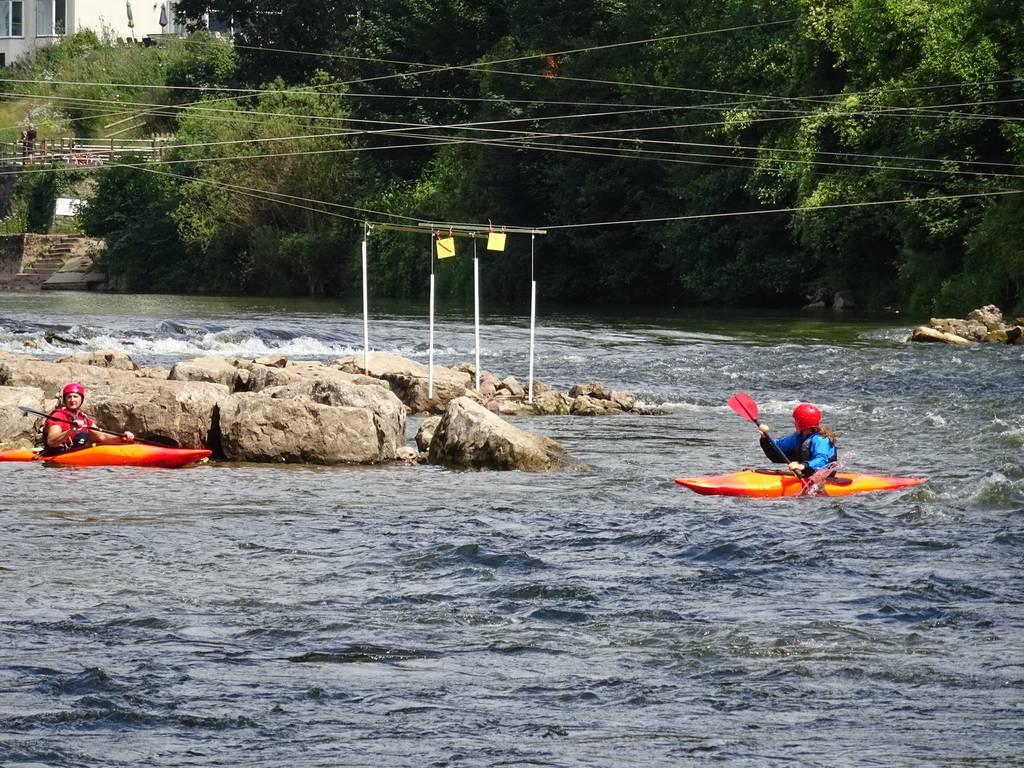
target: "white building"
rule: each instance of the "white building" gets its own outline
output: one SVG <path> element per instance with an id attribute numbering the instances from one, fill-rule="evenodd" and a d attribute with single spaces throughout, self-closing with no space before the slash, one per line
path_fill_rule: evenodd
<path id="1" fill-rule="evenodd" d="M 6 66 L 41 47 L 45 47 L 61 36 L 89 29 L 101 37 L 140 41 L 149 36 L 184 33 L 184 29 L 174 21 L 174 0 L 64 0 L 0 0 L 0 66 Z"/>

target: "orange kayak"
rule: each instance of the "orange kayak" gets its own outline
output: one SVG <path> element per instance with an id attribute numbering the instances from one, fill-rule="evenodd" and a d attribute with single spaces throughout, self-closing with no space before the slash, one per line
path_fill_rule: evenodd
<path id="1" fill-rule="evenodd" d="M 0 461 L 39 461 L 52 464 L 79 466 L 133 466 L 175 468 L 181 467 L 208 457 L 213 453 L 207 449 L 188 449 L 165 447 L 139 443 L 128 444 L 95 445 L 50 456 L 42 456 L 39 452 L 28 449 L 16 449 L 0 451 Z"/>
<path id="2" fill-rule="evenodd" d="M 780 470 L 744 470 L 728 474 L 682 478 L 676 478 L 675 482 L 701 494 L 716 495 L 761 497 L 775 497 L 808 495 L 803 482 L 792 473 Z M 812 488 L 811 495 L 842 496 L 868 492 L 891 490 L 916 486 L 926 481 L 924 477 L 900 477 L 853 473 L 837 473 L 834 477 L 826 479 L 815 492 Z"/>

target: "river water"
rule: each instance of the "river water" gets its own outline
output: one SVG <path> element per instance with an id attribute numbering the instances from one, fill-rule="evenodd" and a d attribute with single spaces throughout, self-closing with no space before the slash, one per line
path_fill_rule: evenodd
<path id="1" fill-rule="evenodd" d="M 1024 756 L 1024 347 L 907 345 L 912 319 L 664 311 L 547 312 L 540 307 L 535 376 L 560 389 L 595 378 L 669 411 L 663 416 L 521 418 L 520 426 L 552 436 L 590 466 L 580 474 L 475 473 L 401 466 L 375 468 L 213 465 L 180 470 L 80 469 L 1 463 L 0 766 L 570 766 L 719 764 L 733 766 L 1022 766 Z M 121 348 L 146 366 L 204 354 L 331 359 L 362 349 L 359 307 L 323 302 L 69 294 L 0 295 L 0 348 L 50 358 L 92 348 Z M 698 496 L 672 482 L 673 477 L 764 465 L 753 428 L 723 404 L 740 390 L 749 391 L 778 435 L 801 398 L 820 404 L 853 470 L 927 475 L 921 488 L 843 498 L 760 500 Z M 525 380 L 528 370 L 526 317 L 517 310 L 484 315 L 483 367 Z M 427 329 L 422 307 L 392 306 L 373 314 L 370 346 L 427 361 Z M 449 365 L 473 358 L 472 313 L 448 312 L 437 323 L 437 361 Z"/>

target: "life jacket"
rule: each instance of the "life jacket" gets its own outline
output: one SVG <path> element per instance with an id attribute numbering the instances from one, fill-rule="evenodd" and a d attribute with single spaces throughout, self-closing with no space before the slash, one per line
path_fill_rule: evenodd
<path id="1" fill-rule="evenodd" d="M 59 453 L 72 448 L 83 447 L 90 444 L 90 430 L 94 425 L 94 421 L 81 411 L 74 413 L 62 406 L 52 411 L 44 423 L 42 433 L 44 453 L 50 454 Z M 46 437 L 50 427 L 54 425 L 59 427 L 62 431 L 70 426 L 67 422 L 76 421 L 82 425 L 80 429 L 73 431 L 67 435 L 62 443 L 58 446 L 47 446 Z"/>
<path id="2" fill-rule="evenodd" d="M 813 437 L 825 437 L 816 428 L 806 436 L 802 438 L 797 452 L 798 456 L 797 460 L 805 464 L 813 458 L 811 450 L 811 445 Z M 834 463 L 838 461 L 838 455 L 837 448 L 831 440 L 828 441 L 832 451 L 827 463 Z"/>

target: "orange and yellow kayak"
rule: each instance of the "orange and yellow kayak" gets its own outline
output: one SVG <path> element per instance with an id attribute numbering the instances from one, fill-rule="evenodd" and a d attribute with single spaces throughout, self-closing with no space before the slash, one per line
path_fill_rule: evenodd
<path id="1" fill-rule="evenodd" d="M 51 464 L 79 466 L 132 466 L 174 468 L 181 467 L 208 457 L 213 453 L 207 449 L 187 449 L 166 447 L 140 443 L 97 445 L 68 451 L 55 455 L 45 456 L 31 449 L 16 449 L 0 451 L 0 461 L 39 461 Z"/>
<path id="2" fill-rule="evenodd" d="M 808 492 L 807 485 L 791 472 L 779 470 L 743 470 L 729 474 L 683 478 L 676 478 L 675 482 L 701 494 L 716 495 L 762 497 L 773 497 L 811 495 L 842 496 L 867 492 L 891 490 L 916 486 L 926 481 L 924 477 L 900 477 L 853 473 L 838 473 Z"/>

